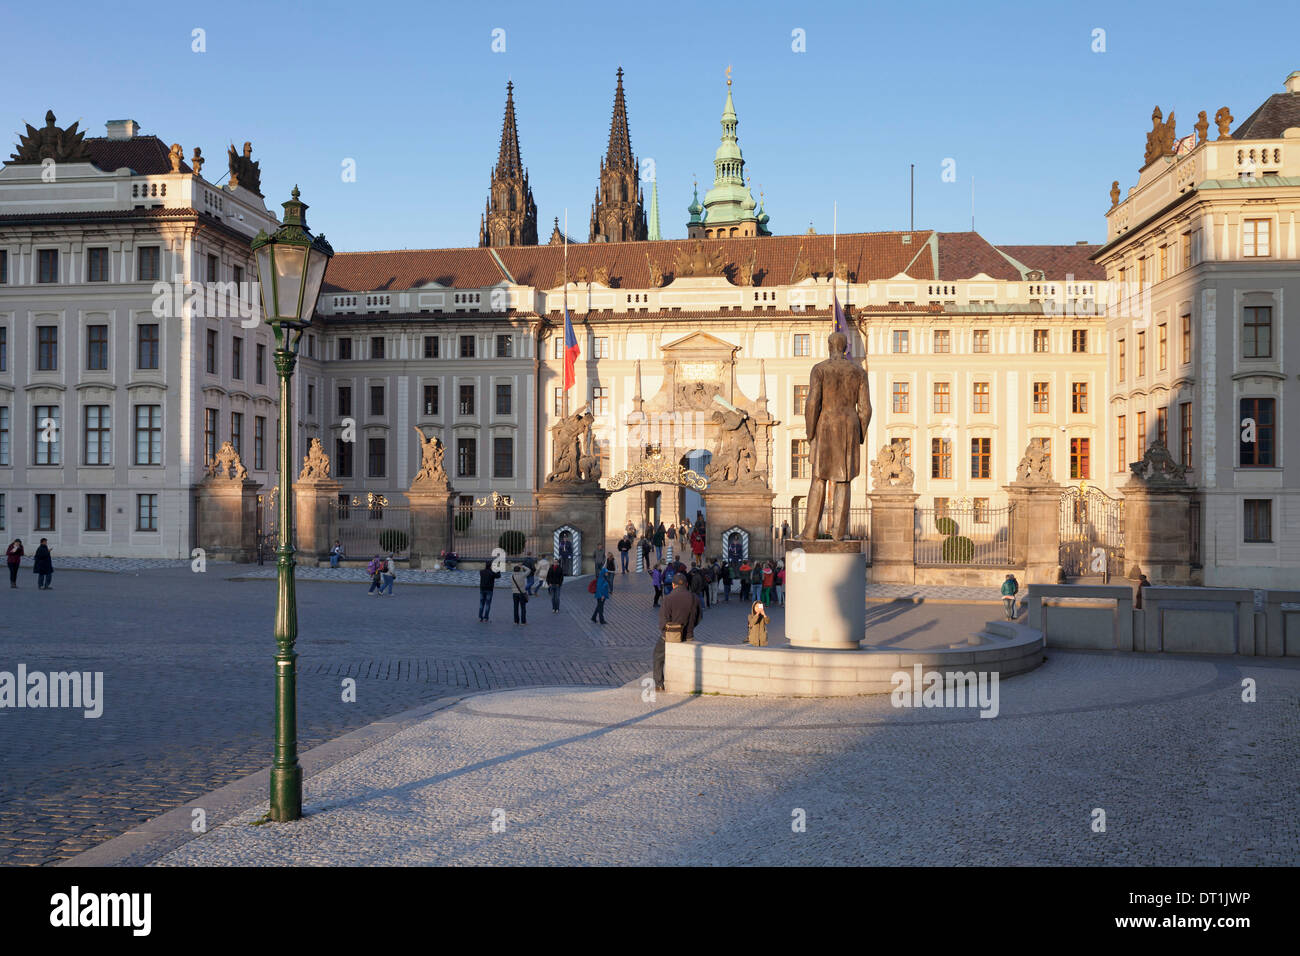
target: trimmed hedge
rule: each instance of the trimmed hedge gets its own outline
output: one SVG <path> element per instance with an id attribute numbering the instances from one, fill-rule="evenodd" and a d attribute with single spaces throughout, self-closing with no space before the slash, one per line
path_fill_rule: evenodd
<path id="1" fill-rule="evenodd" d="M 945 562 L 956 563 L 967 563 L 973 558 L 974 550 L 974 545 L 971 539 L 963 536 L 949 536 L 942 544 L 942 557 Z"/>
<path id="2" fill-rule="evenodd" d="M 515 555 L 519 554 L 524 550 L 526 542 L 526 536 L 524 532 L 519 530 L 506 530 L 499 536 L 498 546 L 509 555 Z"/>
<path id="3" fill-rule="evenodd" d="M 380 532 L 379 543 L 382 551 L 393 553 L 400 553 L 406 551 L 409 541 L 409 537 L 405 532 L 394 529 L 388 529 Z"/>
<path id="4" fill-rule="evenodd" d="M 943 516 L 936 519 L 935 524 L 937 530 L 942 534 L 946 536 L 952 536 L 956 535 L 959 529 L 955 520 L 947 516 Z"/>

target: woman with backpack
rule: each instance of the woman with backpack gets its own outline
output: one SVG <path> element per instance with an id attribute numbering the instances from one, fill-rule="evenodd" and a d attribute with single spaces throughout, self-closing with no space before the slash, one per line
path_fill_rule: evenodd
<path id="1" fill-rule="evenodd" d="M 564 571 L 562 563 L 557 561 L 551 564 L 546 574 L 545 581 L 550 593 L 553 613 L 558 613 L 560 592 L 563 583 Z"/>
<path id="2" fill-rule="evenodd" d="M 651 582 L 653 587 L 654 594 L 652 607 L 659 608 L 663 590 L 663 572 L 660 565 L 657 563 L 650 573 Z"/>
<path id="3" fill-rule="evenodd" d="M 391 554 L 385 558 L 381 559 L 381 574 L 382 584 L 379 593 L 382 596 L 386 591 L 389 596 L 393 596 L 393 585 L 395 581 L 396 573 L 395 563 Z"/>
<path id="4" fill-rule="evenodd" d="M 17 575 L 24 552 L 21 539 L 15 539 L 8 547 L 6 555 L 11 584 L 11 588 L 17 588 Z"/>
<path id="5" fill-rule="evenodd" d="M 528 597 L 527 574 L 522 564 L 515 564 L 512 569 L 511 580 L 513 607 L 514 625 L 526 625 L 526 608 Z"/>

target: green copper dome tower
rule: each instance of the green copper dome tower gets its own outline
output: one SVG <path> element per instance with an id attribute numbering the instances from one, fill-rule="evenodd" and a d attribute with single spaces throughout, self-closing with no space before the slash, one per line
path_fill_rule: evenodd
<path id="1" fill-rule="evenodd" d="M 727 68 L 727 93 L 721 120 L 722 136 L 714 157 L 715 177 L 713 185 L 703 198 L 703 216 L 698 216 L 699 201 L 698 196 L 689 208 L 691 219 L 688 225 L 688 237 L 695 238 L 751 237 L 770 234 L 766 228 L 766 220 L 760 222 L 755 212 L 757 204 L 746 184 L 744 173 L 745 163 L 737 135 L 738 120 L 732 93 L 731 67 Z"/>

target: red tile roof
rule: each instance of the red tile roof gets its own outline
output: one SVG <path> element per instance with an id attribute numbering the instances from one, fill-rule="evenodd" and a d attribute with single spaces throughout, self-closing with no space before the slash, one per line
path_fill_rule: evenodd
<path id="1" fill-rule="evenodd" d="M 103 171 L 110 172 L 124 167 L 142 175 L 154 175 L 172 172 L 169 156 L 170 146 L 154 135 L 140 135 L 127 139 L 112 139 L 105 137 L 87 137 L 84 142 L 93 163 Z M 180 172 L 191 173 L 192 169 L 182 160 Z"/>
<path id="2" fill-rule="evenodd" d="M 994 279 L 1019 280 L 1022 275 L 986 240 L 976 232 L 938 233 L 939 260 L 938 279 L 948 281 L 965 280 L 982 273 Z"/>
<path id="3" fill-rule="evenodd" d="M 484 248 L 451 249 L 337 253 L 329 264 L 323 292 L 352 292 L 409 290 L 433 282 L 455 288 L 482 288 L 491 286 L 506 279 L 489 250 Z"/>
<path id="4" fill-rule="evenodd" d="M 1106 276 L 1105 269 L 1089 259 L 1101 246 L 1093 244 L 1073 245 L 1005 245 L 997 248 L 1032 270 L 1042 270 L 1047 280 L 1064 280 L 1071 275 L 1076 279 L 1091 280 L 1103 280 Z"/>

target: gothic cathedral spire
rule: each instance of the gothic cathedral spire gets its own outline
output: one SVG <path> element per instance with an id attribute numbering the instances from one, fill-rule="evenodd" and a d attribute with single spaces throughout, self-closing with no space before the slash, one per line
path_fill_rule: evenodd
<path id="1" fill-rule="evenodd" d="M 631 147 L 623 85 L 623 69 L 617 70 L 617 81 L 607 154 L 601 162 L 599 183 L 592 211 L 589 240 L 593 242 L 613 242 L 643 240 L 647 235 L 646 216 L 639 183 L 639 168 Z"/>
<path id="2" fill-rule="evenodd" d="M 506 103 L 498 161 L 491 175 L 490 191 L 480 229 L 480 246 L 516 246 L 537 244 L 537 209 L 521 157 L 512 91 L 513 83 L 508 81 Z"/>

